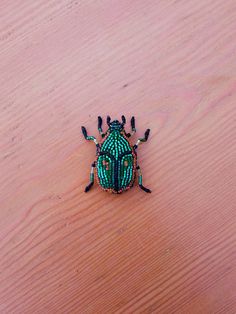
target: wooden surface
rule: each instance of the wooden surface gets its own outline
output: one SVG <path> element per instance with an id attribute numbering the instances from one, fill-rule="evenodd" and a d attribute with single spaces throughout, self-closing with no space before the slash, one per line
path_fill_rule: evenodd
<path id="1" fill-rule="evenodd" d="M 236 112 L 236 0 L 220 0 L 144 1 L 140 0 L 24 1 L 3 0 L 0 4 L 0 104 L 1 108 L 0 207 L 0 313 L 236 313 L 236 308 Z M 96 135 L 97 116 L 109 114 L 114 120 L 124 114 L 128 119 L 135 114 L 138 130 L 132 142 L 142 135 L 147 127 L 151 128 L 150 140 L 138 149 L 140 166 L 143 172 L 144 184 L 154 192 L 146 194 L 137 187 L 121 195 L 111 195 L 102 191 L 97 185 L 87 195 L 83 191 L 89 179 L 90 166 L 95 156 L 95 144 L 82 139 L 80 126 L 85 124 L 90 135 Z"/>

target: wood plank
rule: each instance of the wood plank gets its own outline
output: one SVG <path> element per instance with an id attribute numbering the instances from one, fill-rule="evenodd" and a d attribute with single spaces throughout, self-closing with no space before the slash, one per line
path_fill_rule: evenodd
<path id="1" fill-rule="evenodd" d="M 67 1 L 18 1 L 9 0 L 0 2 L 0 106 L 1 110 L 0 137 L 1 154 L 0 163 L 0 313 L 236 313 L 236 258 L 235 253 L 236 205 L 236 76 L 235 47 L 236 33 L 236 4 L 234 0 L 176 1 L 107 0 Z M 91 135 L 97 135 L 97 115 L 105 117 L 108 113 L 114 120 L 124 114 L 128 121 L 133 114 L 136 118 L 137 133 L 132 140 L 134 144 L 148 127 L 151 131 L 149 141 L 138 148 L 138 156 L 143 175 L 144 184 L 152 190 L 152 194 L 146 194 L 136 186 L 122 195 L 111 195 L 104 192 L 96 184 L 87 195 L 83 191 L 89 179 L 90 166 L 95 157 L 95 145 L 83 139 L 80 128 L 84 124 Z"/>

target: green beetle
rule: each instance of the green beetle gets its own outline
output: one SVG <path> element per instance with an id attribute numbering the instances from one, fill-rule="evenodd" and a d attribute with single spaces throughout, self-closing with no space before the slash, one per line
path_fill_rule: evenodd
<path id="1" fill-rule="evenodd" d="M 96 178 L 99 185 L 106 191 L 113 193 L 119 194 L 126 190 L 130 189 L 134 184 L 137 170 L 138 172 L 138 182 L 141 189 L 150 194 L 151 190 L 142 185 L 142 177 L 141 170 L 137 163 L 137 155 L 136 150 L 139 144 L 147 141 L 151 129 L 147 129 L 143 138 L 139 138 L 136 144 L 132 146 L 129 141 L 129 138 L 136 132 L 135 125 L 135 118 L 131 117 L 131 125 L 132 133 L 126 133 L 124 127 L 126 120 L 123 115 L 121 124 L 118 120 L 111 121 L 111 117 L 107 117 L 108 130 L 104 133 L 102 129 L 102 119 L 99 115 L 98 120 L 98 130 L 103 139 L 100 145 L 94 136 L 88 136 L 85 126 L 82 126 L 82 132 L 86 140 L 92 140 L 96 145 L 97 151 L 96 156 L 96 160 L 92 163 L 90 175 L 90 183 L 85 187 L 85 192 L 88 192 L 94 183 L 94 171 L 95 169 Z"/>

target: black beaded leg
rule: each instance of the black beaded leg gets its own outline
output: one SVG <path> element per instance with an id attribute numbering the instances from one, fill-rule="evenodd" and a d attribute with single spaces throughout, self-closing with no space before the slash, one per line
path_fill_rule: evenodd
<path id="1" fill-rule="evenodd" d="M 134 115 L 131 119 L 131 127 L 132 131 L 131 134 L 132 136 L 136 131 L 135 124 L 135 120 Z"/>
<path id="2" fill-rule="evenodd" d="M 83 126 L 81 127 L 82 131 L 83 134 L 85 139 L 87 140 L 94 141 L 94 142 L 96 145 L 97 153 L 98 153 L 100 148 L 99 144 L 94 136 L 89 136 L 87 135 L 87 131 L 85 127 Z"/>
<path id="3" fill-rule="evenodd" d="M 143 138 L 139 138 L 135 145 L 134 144 L 134 149 L 136 149 L 139 145 L 139 144 L 143 143 L 147 141 L 150 133 L 150 129 L 147 129 L 145 132 L 144 137 Z"/>
<path id="4" fill-rule="evenodd" d="M 90 190 L 94 183 L 94 169 L 96 165 L 96 164 L 94 161 L 91 166 L 90 177 L 90 183 L 86 186 L 85 191 L 86 192 L 88 192 Z"/>
<path id="5" fill-rule="evenodd" d="M 139 166 L 136 167 L 136 168 L 138 172 L 138 181 L 139 187 L 147 193 L 151 193 L 151 190 L 147 188 L 142 185 L 142 175 L 141 170 Z"/>
<path id="6" fill-rule="evenodd" d="M 93 136 L 88 136 L 86 128 L 83 126 L 82 125 L 81 129 L 85 139 L 87 140 L 91 140 L 95 142 L 94 143 L 97 145 L 98 143 L 95 137 Z"/>
<path id="7" fill-rule="evenodd" d="M 98 130 L 100 134 L 102 137 L 102 139 L 105 135 L 105 134 L 102 129 L 102 120 L 101 116 L 98 116 Z"/>
<path id="8" fill-rule="evenodd" d="M 134 115 L 131 119 L 131 133 L 127 133 L 126 136 L 129 137 L 130 137 L 135 134 L 136 130 L 135 125 L 135 120 Z"/>

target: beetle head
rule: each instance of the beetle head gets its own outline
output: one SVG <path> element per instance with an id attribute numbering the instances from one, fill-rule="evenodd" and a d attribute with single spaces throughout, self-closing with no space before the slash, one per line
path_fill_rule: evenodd
<path id="1" fill-rule="evenodd" d="M 114 120 L 111 122 L 110 123 L 111 119 L 108 115 L 107 119 L 107 123 L 110 129 L 113 130 L 122 130 L 124 127 L 124 123 L 125 125 L 126 120 L 124 116 L 122 116 L 122 123 L 117 120 Z"/>

